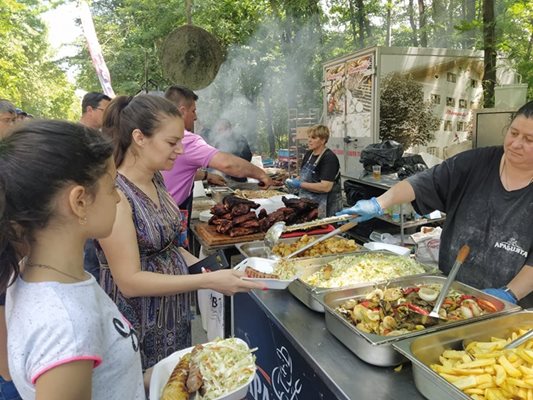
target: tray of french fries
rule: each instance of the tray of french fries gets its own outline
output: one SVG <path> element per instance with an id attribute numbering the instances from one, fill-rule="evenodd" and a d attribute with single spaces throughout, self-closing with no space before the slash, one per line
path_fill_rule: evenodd
<path id="1" fill-rule="evenodd" d="M 299 272 L 298 278 L 291 283 L 288 288 L 293 295 L 311 309 L 318 312 L 324 312 L 324 306 L 316 296 L 329 291 L 342 288 L 366 286 L 373 283 L 380 282 L 403 276 L 416 276 L 439 273 L 436 267 L 420 263 L 409 257 L 397 255 L 387 251 L 359 251 L 352 253 L 312 258 L 289 260 Z"/>
<path id="2" fill-rule="evenodd" d="M 393 346 L 412 362 L 414 379 L 417 389 L 428 399 L 492 400 L 533 399 L 533 339 L 514 349 L 504 350 L 503 347 L 512 340 L 533 327 L 533 312 L 521 311 L 474 323 L 397 342 Z"/>
<path id="3" fill-rule="evenodd" d="M 183 399 L 206 400 L 239 400 L 245 398 L 249 387 L 255 376 L 256 369 L 254 351 L 248 347 L 247 343 L 239 338 L 230 338 L 222 340 L 217 340 L 178 351 L 157 363 L 153 368 L 150 384 L 149 400 L 170 400 Z"/>

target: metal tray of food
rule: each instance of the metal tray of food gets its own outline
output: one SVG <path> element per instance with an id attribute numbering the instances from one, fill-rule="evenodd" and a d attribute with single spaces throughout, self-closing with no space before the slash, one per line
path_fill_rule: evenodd
<path id="1" fill-rule="evenodd" d="M 314 259 L 309 259 L 306 261 L 307 265 L 305 268 L 301 267 L 301 272 L 298 279 L 292 282 L 288 288 L 291 293 L 309 308 L 318 312 L 324 312 L 324 306 L 316 296 L 326 292 L 342 288 L 366 287 L 370 284 L 378 282 L 384 282 L 390 279 L 378 279 L 355 282 L 351 282 L 339 287 L 334 288 L 315 286 L 305 282 L 304 279 L 321 270 L 327 264 L 334 260 L 345 257 L 357 255 L 378 255 L 397 258 L 405 258 L 405 256 L 400 256 L 388 251 L 385 250 L 381 251 L 364 251 Z M 419 263 L 413 260 L 416 265 L 420 266 L 424 270 L 419 274 L 408 275 L 410 276 L 432 275 L 440 273 L 437 267 Z"/>
<path id="2" fill-rule="evenodd" d="M 434 400 L 449 399 L 471 400 L 473 399 L 431 369 L 429 365 L 439 363 L 439 358 L 445 350 L 463 350 L 463 342 L 478 341 L 490 341 L 491 337 L 505 338 L 518 329 L 533 329 L 533 311 L 523 311 L 496 317 L 488 320 L 469 324 L 417 337 L 411 337 L 393 344 L 394 348 L 412 362 L 414 382 L 417 388 L 426 398 Z"/>
<path id="3" fill-rule="evenodd" d="M 257 257 L 268 258 L 271 256 L 271 252 L 269 248 L 265 245 L 264 241 L 252 241 L 254 242 L 241 243 L 234 245 L 242 255 L 246 257 Z M 278 243 L 291 244 L 299 241 L 302 237 L 295 237 L 291 238 L 280 238 Z M 312 235 L 313 240 L 320 238 L 320 237 L 324 235 Z M 350 240 L 337 235 L 332 238 L 343 239 Z M 363 247 L 358 245 L 361 251 L 368 251 Z M 300 257 L 296 256 L 297 259 L 310 258 L 312 257 Z M 345 253 L 337 253 L 337 255 L 343 254 Z"/>
<path id="4" fill-rule="evenodd" d="M 371 292 L 376 289 L 399 288 L 420 285 L 443 284 L 447 277 L 432 275 L 425 276 L 414 276 L 395 279 L 388 282 L 363 287 L 335 290 L 326 292 L 317 297 L 325 307 L 325 317 L 327 329 L 355 354 L 364 361 L 377 366 L 393 366 L 405 361 L 404 356 L 394 350 L 392 344 L 397 341 L 489 318 L 517 311 L 521 309 L 518 305 L 506 302 L 472 287 L 457 281 L 450 287 L 464 294 L 474 296 L 479 299 L 490 301 L 495 307 L 497 311 L 467 319 L 448 321 L 419 330 L 394 336 L 384 336 L 363 332 L 334 310 L 349 299 L 363 299 Z"/>

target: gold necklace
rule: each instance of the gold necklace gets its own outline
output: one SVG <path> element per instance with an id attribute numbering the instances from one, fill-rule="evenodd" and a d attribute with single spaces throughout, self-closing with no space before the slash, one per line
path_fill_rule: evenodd
<path id="1" fill-rule="evenodd" d="M 504 173 L 504 171 L 506 164 L 506 160 L 504 156 L 503 158 L 502 165 L 501 167 L 500 176 L 502 183 L 502 184 L 506 190 L 510 190 L 508 188 L 508 180 L 507 173 Z M 532 182 L 533 184 L 533 178 L 532 176 L 527 184 L 527 185 L 521 187 L 520 189 L 529 186 Z"/>
<path id="2" fill-rule="evenodd" d="M 52 266 L 43 264 L 26 263 L 25 266 L 28 267 L 34 267 L 52 270 L 58 273 L 68 277 L 76 281 L 80 282 L 85 280 L 85 276 L 84 278 L 80 278 L 63 271 L 60 270 Z"/>

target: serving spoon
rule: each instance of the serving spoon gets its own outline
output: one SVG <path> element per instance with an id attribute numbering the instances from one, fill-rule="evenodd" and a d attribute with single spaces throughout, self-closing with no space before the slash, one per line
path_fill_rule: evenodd
<path id="1" fill-rule="evenodd" d="M 460 250 L 452 267 L 439 293 L 433 308 L 428 315 L 425 309 L 423 313 L 420 309 L 420 311 L 415 307 L 410 308 L 411 311 L 418 314 L 423 315 L 429 318 L 433 318 L 442 320 L 446 320 L 448 319 L 439 314 L 439 311 L 449 291 L 451 285 L 455 279 L 458 271 L 468 255 L 470 251 L 470 247 L 467 245 L 463 245 Z"/>
<path id="2" fill-rule="evenodd" d="M 439 311 L 441 306 L 449 291 L 451 285 L 455 279 L 456 276 L 459 269 L 464 262 L 470 251 L 470 247 L 467 245 L 463 245 L 459 251 L 455 261 L 445 282 L 443 285 L 438 297 L 432 310 L 429 314 L 429 316 L 434 318 L 445 319 L 439 315 Z"/>

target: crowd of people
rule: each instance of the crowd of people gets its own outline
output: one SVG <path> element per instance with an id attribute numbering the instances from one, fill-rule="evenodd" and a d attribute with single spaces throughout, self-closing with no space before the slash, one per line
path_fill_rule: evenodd
<path id="1" fill-rule="evenodd" d="M 3 398 L 82 399 L 144 399 L 146 386 L 153 365 L 174 352 L 191 345 L 191 298 L 197 289 L 213 289 L 227 295 L 262 288 L 261 284 L 243 280 L 240 271 L 224 270 L 200 274 L 188 274 L 188 267 L 199 260 L 183 248 L 183 230 L 186 225 L 176 202 L 166 188 L 161 171 L 175 170 L 178 159 L 184 163 L 176 172 L 185 174 L 174 180 L 170 177 L 169 187 L 187 200 L 197 175 L 207 176 L 198 168 L 213 167 L 240 177 L 251 176 L 268 187 L 272 182 L 263 170 L 246 161 L 212 147 L 192 132 L 194 127 L 196 94 L 185 87 L 172 87 L 168 99 L 148 95 L 108 97 L 100 93 L 87 93 L 82 102 L 82 115 L 78 124 L 62 121 L 35 120 L 18 125 L 8 101 L 2 101 L 2 124 L 0 147 L 0 264 L 0 290 L 7 295 L 5 318 L 0 318 L 0 372 Z M 71 385 L 61 385 L 67 379 Z"/>
<path id="2" fill-rule="evenodd" d="M 8 101 L 0 99 L 0 294 L 0 399 L 145 399 L 152 366 L 170 354 L 191 345 L 191 306 L 196 290 L 211 289 L 227 295 L 263 288 L 260 284 L 242 279 L 242 274 L 232 269 L 190 275 L 187 268 L 199 260 L 186 250 L 187 217 L 179 209 L 191 211 L 193 181 L 203 178 L 215 184 L 224 184 L 224 177 L 207 171 L 207 167 L 234 178 L 253 178 L 266 188 L 273 183 L 266 173 L 249 161 L 251 152 L 247 143 L 242 153 L 223 146 L 212 146 L 194 132 L 197 95 L 185 86 L 171 86 L 162 97 L 147 95 L 109 97 L 100 93 L 87 93 L 82 102 L 82 115 L 79 123 L 33 119 L 19 123 L 16 108 Z M 503 147 L 490 147 L 465 152 L 401 182 L 379 197 L 360 201 L 339 213 L 355 215 L 360 223 L 382 214 L 386 207 L 411 201 L 422 215 L 438 208 L 448 214 L 441 242 L 440 270 L 449 272 L 458 249 L 466 243 L 472 248 L 469 264 L 460 271 L 458 279 L 511 302 L 526 299 L 533 289 L 533 233 L 527 217 L 533 198 L 533 101 L 518 110 L 507 132 Z M 336 214 L 342 207 L 339 160 L 326 145 L 330 135 L 326 126 L 318 125 L 308 130 L 308 147 L 299 176 L 286 181 L 287 187 L 300 190 L 300 195 L 318 201 L 322 217 Z M 222 119 L 212 133 L 231 137 L 231 122 Z M 228 140 L 212 140 L 212 144 L 224 144 Z"/>

